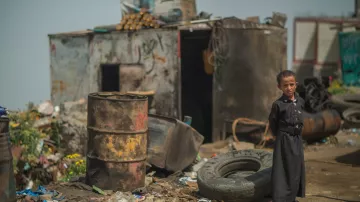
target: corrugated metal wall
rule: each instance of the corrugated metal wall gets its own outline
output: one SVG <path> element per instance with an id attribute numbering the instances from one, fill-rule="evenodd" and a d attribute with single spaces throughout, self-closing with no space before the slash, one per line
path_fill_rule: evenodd
<path id="1" fill-rule="evenodd" d="M 223 125 L 225 120 L 233 120 L 240 117 L 244 117 L 257 120 L 266 121 L 270 111 L 272 102 L 276 100 L 281 93 L 277 88 L 276 75 L 282 70 L 286 69 L 286 29 L 276 29 L 249 28 L 239 29 L 230 29 L 224 29 L 225 36 L 223 37 L 223 45 L 229 47 L 222 49 L 228 51 L 219 57 L 226 57 L 226 62 L 218 67 L 218 75 L 214 77 L 214 101 L 213 122 L 214 126 L 213 135 L 213 141 L 219 140 Z"/>

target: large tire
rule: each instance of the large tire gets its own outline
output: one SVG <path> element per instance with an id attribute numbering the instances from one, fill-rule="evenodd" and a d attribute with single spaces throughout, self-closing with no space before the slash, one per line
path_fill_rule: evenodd
<path id="1" fill-rule="evenodd" d="M 347 108 L 360 108 L 360 94 L 344 94 L 342 95 L 335 95 L 331 96 L 331 101 L 335 104 L 341 107 L 342 108 L 346 109 Z"/>
<path id="2" fill-rule="evenodd" d="M 206 198 L 216 200 L 228 202 L 245 202 L 258 201 L 270 193 L 271 185 L 272 153 L 261 150 L 241 150 L 219 155 L 209 160 L 198 172 L 198 183 L 200 194 Z M 253 174 L 246 176 L 234 178 L 225 178 L 230 174 L 238 170 L 248 173 L 245 171 L 256 171 Z"/>
<path id="3" fill-rule="evenodd" d="M 348 109 L 347 109 L 343 112 L 343 116 L 345 121 L 348 125 L 352 127 L 359 128 L 360 126 L 360 108 L 350 108 Z"/>

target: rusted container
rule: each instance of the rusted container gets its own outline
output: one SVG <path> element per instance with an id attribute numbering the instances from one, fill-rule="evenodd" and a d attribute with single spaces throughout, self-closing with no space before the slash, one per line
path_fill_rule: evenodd
<path id="1" fill-rule="evenodd" d="M 124 94 L 118 93 L 91 93 L 88 97 L 88 143 L 86 179 L 88 184 L 97 186 L 102 189 L 124 191 L 131 191 L 137 188 L 145 186 L 147 147 L 148 117 L 148 101 L 146 96 Z"/>
<path id="2" fill-rule="evenodd" d="M 9 135 L 9 119 L 7 118 L 0 118 L 0 183 L 1 181 L 0 190 L 0 201 L 2 201 L 11 202 L 16 201 L 16 187 L 14 175 L 13 170 L 13 166 L 10 142 Z"/>
<path id="3" fill-rule="evenodd" d="M 310 141 L 313 140 L 319 140 L 319 139 L 327 137 L 331 135 L 335 135 L 340 129 L 341 123 L 341 117 L 339 113 L 335 110 L 327 110 L 314 114 L 312 114 L 304 112 L 304 126 L 302 134 L 304 140 Z"/>

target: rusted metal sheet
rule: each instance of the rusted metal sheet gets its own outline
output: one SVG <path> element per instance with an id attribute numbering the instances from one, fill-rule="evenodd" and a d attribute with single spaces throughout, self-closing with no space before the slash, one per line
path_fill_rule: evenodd
<path id="1" fill-rule="evenodd" d="M 100 80 L 101 76 L 101 64 L 118 64 L 120 69 L 120 92 L 133 91 L 155 91 L 152 110 L 157 114 L 176 118 L 180 118 L 180 88 L 179 84 L 180 78 L 180 63 L 177 54 L 178 34 L 177 30 L 168 30 L 159 29 L 155 30 L 143 30 L 136 32 L 116 32 L 112 33 L 95 35 L 90 45 L 89 82 L 90 89 L 89 92 L 97 92 L 102 91 Z M 125 85 L 121 78 L 126 78 L 131 81 Z"/>
<path id="2" fill-rule="evenodd" d="M 156 115 L 149 115 L 149 135 L 148 158 L 148 162 L 160 168 L 163 168 L 169 171 L 180 171 L 189 166 L 195 159 L 198 153 L 200 147 L 203 142 L 204 137 L 195 130 L 190 126 L 178 120 L 172 118 Z"/>
<path id="3" fill-rule="evenodd" d="M 89 72 L 88 68 L 89 56 L 89 42 L 91 37 L 87 34 L 75 35 L 68 33 L 68 35 L 64 34 L 54 35 L 49 35 L 50 57 L 51 85 L 51 100 L 55 106 L 67 101 L 75 101 L 87 96 L 89 92 Z"/>
<path id="4" fill-rule="evenodd" d="M 115 93 L 93 93 L 88 95 L 88 136 L 87 169 L 87 182 L 91 185 L 95 185 L 103 189 L 107 189 L 123 191 L 131 191 L 145 185 L 145 175 L 147 150 L 148 112 L 148 104 L 147 97 L 143 96 Z"/>
<path id="5" fill-rule="evenodd" d="M 304 140 L 310 141 L 313 140 L 318 140 L 329 136 L 334 135 L 340 130 L 341 122 L 341 118 L 339 113 L 335 110 L 327 110 L 314 114 L 307 113 L 305 112 L 303 113 L 304 119 L 304 126 L 302 134 Z"/>
<path id="6" fill-rule="evenodd" d="M 0 201 L 4 201 L 15 202 L 16 200 L 16 188 L 14 175 L 13 170 L 13 165 L 12 158 L 9 135 L 9 119 L 7 118 L 0 118 L 0 179 L 1 183 L 0 190 Z"/>
<path id="7" fill-rule="evenodd" d="M 227 119 L 231 120 L 240 117 L 245 117 L 261 121 L 267 121 L 272 102 L 278 98 L 281 94 L 277 89 L 276 76 L 280 71 L 286 69 L 286 29 L 256 26 L 247 28 L 245 23 L 244 28 L 237 28 L 241 22 L 233 20 L 235 24 L 230 28 L 231 22 L 225 22 L 215 26 L 213 31 L 216 36 L 212 39 L 214 43 L 220 45 L 213 47 L 215 55 L 215 67 L 213 97 L 213 141 L 220 140 L 224 123 Z M 247 22 L 250 25 L 255 23 Z M 227 24 L 227 28 L 222 27 Z"/>

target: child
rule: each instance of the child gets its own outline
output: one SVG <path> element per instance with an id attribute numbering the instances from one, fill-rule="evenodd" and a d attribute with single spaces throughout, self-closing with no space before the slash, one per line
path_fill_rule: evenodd
<path id="1" fill-rule="evenodd" d="M 305 197 L 305 173 L 303 147 L 301 134 L 303 126 L 303 122 L 302 111 L 304 107 L 304 100 L 297 95 L 296 91 L 296 82 L 295 73 L 288 70 L 286 70 L 279 73 L 277 77 L 278 88 L 283 92 L 283 95 L 273 103 L 270 115 L 269 116 L 269 125 L 272 133 L 276 138 L 273 155 L 272 180 L 272 196 L 273 202 L 295 202 L 297 197 Z"/>

